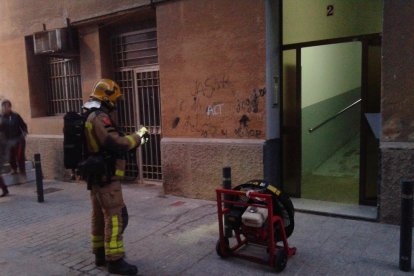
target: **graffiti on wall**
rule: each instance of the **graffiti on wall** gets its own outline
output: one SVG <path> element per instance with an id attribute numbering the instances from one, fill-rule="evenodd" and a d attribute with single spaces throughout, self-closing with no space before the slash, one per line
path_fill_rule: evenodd
<path id="1" fill-rule="evenodd" d="M 242 112 L 253 113 L 258 113 L 259 111 L 259 99 L 265 96 L 266 92 L 266 91 L 265 87 L 261 89 L 253 89 L 249 97 L 245 99 L 239 100 L 241 99 L 237 99 L 236 112 L 238 113 Z"/>
<path id="2" fill-rule="evenodd" d="M 259 138 L 263 135 L 262 131 L 251 126 L 258 126 L 257 121 L 263 121 L 263 110 L 261 110 L 266 92 L 266 88 L 257 88 L 251 89 L 249 94 L 242 93 L 234 88 L 234 85 L 227 74 L 216 74 L 193 82 L 193 88 L 188 95 L 191 99 L 187 98 L 177 98 L 177 108 L 178 114 L 172 121 L 172 129 L 181 129 L 189 133 L 197 134 L 204 138 L 225 138 L 229 136 L 244 138 Z M 242 114 L 238 119 L 234 112 Z"/>
<path id="3" fill-rule="evenodd" d="M 212 98 L 215 92 L 226 88 L 230 86 L 230 82 L 228 76 L 223 74 L 224 75 L 222 75 L 218 77 L 208 77 L 202 81 L 196 80 L 195 83 L 195 89 L 192 95 L 195 97 L 197 97 L 201 95 L 206 97 L 208 98 Z"/>
<path id="4" fill-rule="evenodd" d="M 235 135 L 241 138 L 245 137 L 252 138 L 258 138 L 261 136 L 262 132 L 262 131 L 257 129 L 253 129 L 249 127 L 250 118 L 246 115 L 245 114 L 240 118 L 239 123 L 239 127 L 234 130 Z"/>
<path id="5" fill-rule="evenodd" d="M 224 105 L 223 103 L 218 103 L 220 104 L 213 104 L 208 106 L 206 112 L 208 117 L 209 116 L 217 116 L 222 114 L 222 109 Z"/>
<path id="6" fill-rule="evenodd" d="M 185 119 L 183 124 L 183 128 L 188 131 L 194 133 L 199 133 L 201 137 L 205 138 L 210 137 L 227 137 L 228 133 L 227 129 L 219 127 L 212 123 L 199 123 L 199 116 L 198 114 L 193 116 L 187 115 Z"/>
<path id="7" fill-rule="evenodd" d="M 207 98 L 211 98 L 218 92 L 223 90 L 227 88 L 231 85 L 229 78 L 227 75 L 224 74 L 219 76 L 214 76 L 208 77 L 201 81 L 197 80 L 195 82 L 195 88 L 191 94 L 193 98 L 193 111 L 200 111 L 200 101 L 203 97 Z"/>

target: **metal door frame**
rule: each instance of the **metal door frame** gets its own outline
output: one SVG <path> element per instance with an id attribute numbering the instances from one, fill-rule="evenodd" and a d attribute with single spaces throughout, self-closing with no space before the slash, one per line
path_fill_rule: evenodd
<path id="1" fill-rule="evenodd" d="M 290 44 L 282 45 L 282 52 L 290 50 L 296 50 L 296 94 L 299 100 L 302 98 L 302 89 L 301 50 L 302 48 L 335 44 L 359 41 L 363 45 L 360 47 L 364 47 L 364 42 L 381 38 L 381 33 L 376 33 L 374 34 L 364 35 L 331 39 Z M 378 196 L 374 203 L 374 201 L 367 201 L 363 199 L 360 190 L 362 186 L 365 187 L 366 183 L 361 183 L 362 179 L 361 177 L 364 173 L 359 172 L 359 205 L 375 205 L 378 201 Z M 291 196 L 301 198 L 301 174 L 299 178 L 299 183 L 296 183 L 295 191 Z M 363 85 L 363 76 L 364 72 L 362 69 L 361 76 L 361 98 L 365 92 Z M 300 156 L 302 156 L 302 151 L 301 144 L 302 138 L 301 131 L 299 131 L 298 136 L 298 141 L 300 141 L 299 148 L 300 146 Z M 296 112 L 301 114 L 301 104 L 298 103 Z M 299 166 L 300 172 L 302 172 L 301 163 L 301 158 L 295 166 Z M 299 128 L 301 129 L 302 123 L 300 118 L 297 123 Z M 360 156 L 359 166 L 361 170 L 362 161 Z M 283 106 L 282 107 L 282 116 L 285 116 Z M 282 144 L 282 151 L 286 151 L 286 149 Z M 364 56 L 361 57 L 363 63 Z M 364 99 L 363 99 L 361 107 L 364 103 Z M 280 102 L 283 103 L 283 98 Z M 281 90 L 283 92 L 283 86 Z M 363 112 L 361 108 L 361 114 Z M 380 192 L 377 190 L 377 194 Z M 284 166 L 287 164 L 283 164 Z"/>

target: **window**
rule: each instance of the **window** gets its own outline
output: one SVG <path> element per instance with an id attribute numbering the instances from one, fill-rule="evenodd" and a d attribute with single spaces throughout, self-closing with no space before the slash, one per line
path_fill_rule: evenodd
<path id="1" fill-rule="evenodd" d="M 48 115 L 57 115 L 72 111 L 80 112 L 82 104 L 82 97 L 81 84 L 79 58 L 70 58 L 72 59 L 63 58 L 49 57 L 47 62 L 48 66 L 48 89 L 47 93 L 48 109 Z"/>
<path id="2" fill-rule="evenodd" d="M 157 33 L 155 28 L 150 28 L 152 29 L 148 29 L 122 34 L 117 36 L 112 39 L 112 50 L 114 65 L 115 68 L 121 68 L 134 67 L 138 66 L 147 65 L 158 64 L 157 43 Z"/>

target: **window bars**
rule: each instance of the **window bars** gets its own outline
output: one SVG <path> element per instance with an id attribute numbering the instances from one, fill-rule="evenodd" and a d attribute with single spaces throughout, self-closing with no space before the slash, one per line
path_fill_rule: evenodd
<path id="1" fill-rule="evenodd" d="M 67 59 L 50 57 L 47 62 L 48 66 L 48 91 L 47 95 L 48 105 L 48 115 L 56 115 L 63 114 L 69 111 L 81 112 L 82 100 L 81 84 L 79 60 L 78 58 L 71 59 Z"/>
<path id="2" fill-rule="evenodd" d="M 151 65 L 158 64 L 157 45 L 157 34 L 155 28 L 152 28 L 139 31 L 122 34 L 117 36 L 112 39 L 112 51 L 114 66 L 114 68 L 128 68 L 146 65 Z"/>

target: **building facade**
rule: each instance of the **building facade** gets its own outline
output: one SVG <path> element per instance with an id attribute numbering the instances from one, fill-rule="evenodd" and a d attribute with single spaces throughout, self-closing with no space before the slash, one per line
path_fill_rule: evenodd
<path id="1" fill-rule="evenodd" d="M 99 78 L 114 78 L 122 87 L 124 99 L 115 115 L 120 128 L 127 133 L 133 131 L 141 124 L 150 128 L 151 143 L 128 155 L 128 178 L 147 183 L 162 183 L 166 193 L 198 198 L 215 199 L 214 189 L 222 183 L 222 167 L 231 166 L 233 183 L 241 183 L 251 179 L 259 179 L 276 171 L 281 183 L 277 183 L 293 196 L 304 196 L 306 188 L 302 182 L 315 165 L 333 154 L 326 149 L 340 147 L 334 143 L 346 144 L 352 137 L 359 136 L 362 160 L 358 164 L 358 204 L 378 204 L 380 221 L 397 223 L 399 199 L 399 179 L 414 177 L 410 164 L 412 160 L 413 125 L 409 106 L 413 101 L 410 91 L 409 59 L 403 55 L 411 46 L 409 14 L 414 5 L 391 1 L 296 1 L 244 0 L 187 0 L 57 1 L 40 0 L 30 4 L 9 0 L 1 2 L 0 49 L 4 56 L 0 62 L 0 96 L 10 99 L 15 110 L 23 116 L 29 126 L 27 157 L 31 160 L 34 153 L 41 153 L 45 178 L 68 179 L 69 173 L 63 167 L 63 114 L 69 110 L 79 111 L 83 101 L 87 100 L 94 83 Z M 334 111 L 360 98 L 362 104 L 353 115 L 339 116 L 334 125 L 347 126 L 334 135 L 323 127 L 311 137 L 306 130 L 324 120 L 330 113 L 322 114 L 321 109 Z M 364 124 L 364 114 L 382 113 L 382 129 L 380 140 L 371 137 L 369 126 Z M 47 42 L 52 44 L 60 28 L 65 29 L 66 49 L 59 53 L 47 52 Z M 340 68 L 341 78 L 321 76 L 316 72 L 332 72 L 331 68 Z M 356 120 L 362 120 L 358 124 L 358 134 L 348 131 Z M 280 150 L 269 151 L 269 141 L 275 141 Z M 329 84 L 337 90 L 334 95 L 328 94 Z M 314 80 L 322 79 L 325 86 L 316 86 Z M 400 9 L 407 13 L 406 17 L 395 15 Z M 313 141 L 327 141 L 320 147 Z M 330 61 L 318 65 L 324 58 Z"/>

